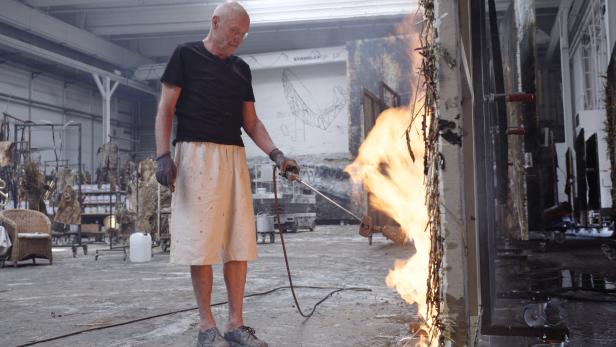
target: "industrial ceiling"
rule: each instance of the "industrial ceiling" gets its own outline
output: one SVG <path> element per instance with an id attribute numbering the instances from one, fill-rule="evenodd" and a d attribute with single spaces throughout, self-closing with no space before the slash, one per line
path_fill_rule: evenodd
<path id="1" fill-rule="evenodd" d="M 59 71 L 64 74 L 105 73 L 126 85 L 133 84 L 134 89 L 140 88 L 132 82 L 133 73 L 140 67 L 166 62 L 173 49 L 178 43 L 199 40 L 207 34 L 213 9 L 223 1 L 198 0 L 4 0 L 0 14 L 0 62 L 5 61 L 38 67 L 47 71 Z M 351 40 L 380 37 L 396 33 L 401 22 L 416 11 L 416 0 L 247 0 L 241 1 L 251 16 L 251 29 L 247 39 L 238 51 L 239 55 L 321 47 L 340 46 Z M 557 0 L 537 0 L 538 7 L 558 7 Z M 509 6 L 511 0 L 497 0 L 497 9 L 502 11 Z"/>
<path id="2" fill-rule="evenodd" d="M 0 60 L 32 66 L 39 66 L 48 71 L 60 70 L 66 73 L 77 70 L 81 73 L 94 73 L 88 68 L 101 69 L 112 75 L 130 79 L 135 70 L 144 65 L 166 62 L 174 47 L 179 43 L 202 39 L 208 32 L 212 10 L 222 1 L 200 0 L 25 0 L 4 0 L 0 14 Z M 409 15 L 415 13 L 415 0 L 408 0 L 247 0 L 241 2 L 251 16 L 251 28 L 249 36 L 237 53 L 248 54 L 321 47 L 339 46 L 350 40 L 387 36 L 396 32 L 396 26 Z M 86 64 L 85 68 L 78 63 Z"/>

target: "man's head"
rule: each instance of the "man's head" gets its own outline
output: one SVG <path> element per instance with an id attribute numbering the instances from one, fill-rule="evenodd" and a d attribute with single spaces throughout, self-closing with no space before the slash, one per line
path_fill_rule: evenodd
<path id="1" fill-rule="evenodd" d="M 226 2 L 217 6 L 213 13 L 212 20 L 211 30 L 209 35 L 216 50 L 215 54 L 220 55 L 228 56 L 234 53 L 244 40 L 249 30 L 250 20 L 248 15 L 244 8 L 237 2 Z"/>

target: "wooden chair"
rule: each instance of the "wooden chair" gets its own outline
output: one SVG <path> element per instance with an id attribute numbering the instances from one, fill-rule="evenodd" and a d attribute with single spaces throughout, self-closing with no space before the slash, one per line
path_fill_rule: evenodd
<path id="1" fill-rule="evenodd" d="M 9 260 L 12 261 L 15 268 L 19 261 L 30 259 L 35 263 L 35 258 L 44 258 L 48 260 L 50 265 L 52 264 L 52 253 L 51 222 L 45 214 L 37 211 L 26 209 L 8 209 L 0 211 L 0 221 L 5 227 L 11 237 L 12 247 Z"/>

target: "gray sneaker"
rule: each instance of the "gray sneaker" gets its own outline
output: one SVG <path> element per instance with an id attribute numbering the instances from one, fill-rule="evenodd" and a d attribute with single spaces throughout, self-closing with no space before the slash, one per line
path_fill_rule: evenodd
<path id="1" fill-rule="evenodd" d="M 266 347 L 269 345 L 267 343 L 257 338 L 255 334 L 255 330 L 246 326 L 242 326 L 236 329 L 225 333 L 224 337 L 229 343 L 231 347 Z"/>
<path id="2" fill-rule="evenodd" d="M 219 331 L 216 327 L 203 331 L 199 331 L 197 345 L 197 347 L 230 347 L 229 343 L 223 337 Z"/>

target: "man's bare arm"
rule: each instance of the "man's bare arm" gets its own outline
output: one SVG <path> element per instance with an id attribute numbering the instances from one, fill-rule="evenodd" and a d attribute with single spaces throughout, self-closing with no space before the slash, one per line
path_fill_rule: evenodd
<path id="1" fill-rule="evenodd" d="M 276 148 L 270 136 L 265 127 L 256 114 L 254 102 L 244 102 L 243 109 L 243 127 L 246 133 L 255 143 L 256 145 L 268 155 Z"/>
<path id="2" fill-rule="evenodd" d="M 170 147 L 169 143 L 172 126 L 172 122 L 177 101 L 181 91 L 181 87 L 175 86 L 164 82 L 162 85 L 161 95 L 156 116 L 155 125 L 156 151 L 156 155 L 157 157 L 170 151 Z"/>

